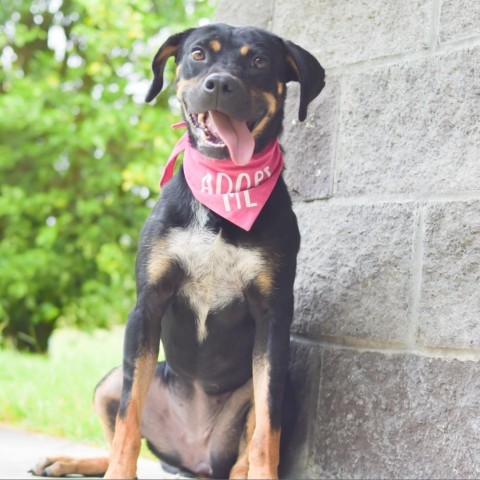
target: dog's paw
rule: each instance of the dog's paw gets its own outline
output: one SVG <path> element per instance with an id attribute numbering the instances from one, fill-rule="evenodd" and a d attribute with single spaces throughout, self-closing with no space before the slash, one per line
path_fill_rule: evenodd
<path id="1" fill-rule="evenodd" d="M 51 457 L 42 459 L 28 472 L 36 476 L 53 477 L 59 477 L 71 473 L 69 466 L 72 460 L 66 457 Z"/>
<path id="2" fill-rule="evenodd" d="M 55 477 L 59 477 L 71 474 L 78 474 L 86 476 L 103 476 L 107 469 L 109 461 L 108 457 L 82 458 L 63 457 L 55 457 L 45 458 L 38 462 L 33 469 L 28 472 L 36 476 Z"/>

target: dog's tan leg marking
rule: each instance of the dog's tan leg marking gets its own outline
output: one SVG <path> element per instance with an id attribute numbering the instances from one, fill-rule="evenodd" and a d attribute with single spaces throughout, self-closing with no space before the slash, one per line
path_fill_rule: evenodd
<path id="1" fill-rule="evenodd" d="M 136 473 L 137 461 L 141 445 L 141 440 L 140 421 L 145 399 L 152 380 L 157 362 L 157 358 L 148 354 L 143 354 L 137 358 L 134 371 L 134 376 L 131 393 L 125 413 L 123 417 L 118 414 L 115 426 L 115 431 L 110 458 L 110 464 L 107 472 L 104 478 L 121 479 L 136 478 Z"/>
<path id="2" fill-rule="evenodd" d="M 248 460 L 248 453 L 255 426 L 255 409 L 253 404 L 248 413 L 244 432 L 239 447 L 239 454 L 236 462 L 230 470 L 229 479 L 246 479 L 248 474 L 248 469 L 249 465 Z"/>
<path id="3" fill-rule="evenodd" d="M 253 368 L 254 397 L 255 409 L 255 427 L 251 441 L 248 450 L 248 461 L 249 465 L 248 474 L 248 479 L 278 479 L 279 450 L 280 444 L 280 428 L 273 429 L 270 422 L 270 414 L 268 404 L 268 391 L 270 379 L 268 361 L 264 359 L 262 360 L 254 361 Z"/>

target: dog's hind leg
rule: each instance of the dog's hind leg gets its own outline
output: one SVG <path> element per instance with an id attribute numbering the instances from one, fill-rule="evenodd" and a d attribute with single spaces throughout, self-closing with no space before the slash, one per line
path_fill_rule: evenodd
<path id="1" fill-rule="evenodd" d="M 115 420 L 119 406 L 122 384 L 122 372 L 120 367 L 113 370 L 109 373 L 100 381 L 95 390 L 93 402 L 93 407 L 96 413 L 99 415 L 106 439 L 111 444 L 114 434 Z M 31 471 L 32 474 L 42 476 L 57 477 L 73 474 L 80 474 L 86 476 L 102 476 L 106 473 L 109 463 L 109 457 L 76 458 L 63 456 L 58 456 L 54 457 L 48 457 L 39 461 Z"/>
<path id="2" fill-rule="evenodd" d="M 119 407 L 123 380 L 122 367 L 117 367 L 107 374 L 97 385 L 95 389 L 93 403 L 93 408 L 100 418 L 105 437 L 111 447 L 113 439 L 115 427 L 115 422 Z"/>

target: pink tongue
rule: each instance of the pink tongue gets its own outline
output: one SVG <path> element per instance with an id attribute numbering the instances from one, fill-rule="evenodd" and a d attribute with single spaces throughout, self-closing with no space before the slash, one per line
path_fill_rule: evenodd
<path id="1" fill-rule="evenodd" d="M 245 165 L 249 162 L 253 155 L 255 145 L 255 141 L 245 122 L 239 121 L 225 114 L 218 111 L 208 111 L 219 136 L 228 148 L 232 161 L 237 165 Z"/>

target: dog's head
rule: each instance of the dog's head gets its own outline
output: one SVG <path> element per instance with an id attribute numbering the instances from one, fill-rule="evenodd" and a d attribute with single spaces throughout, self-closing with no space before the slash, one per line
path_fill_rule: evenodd
<path id="1" fill-rule="evenodd" d="M 252 153 L 260 151 L 281 132 L 287 82 L 296 81 L 300 83 L 299 121 L 303 121 L 306 117 L 308 104 L 320 93 L 324 85 L 324 70 L 315 58 L 306 50 L 267 31 L 251 27 L 234 27 L 223 24 L 215 24 L 187 30 L 172 36 L 160 47 L 152 63 L 154 78 L 145 100 L 149 103 L 162 89 L 164 68 L 169 57 L 174 56 L 177 65 L 176 78 L 177 93 L 193 145 L 202 153 L 211 158 L 231 158 L 236 164 L 245 164 L 250 160 Z"/>

